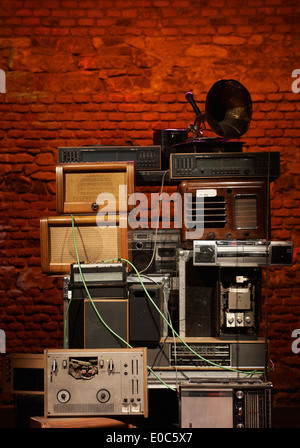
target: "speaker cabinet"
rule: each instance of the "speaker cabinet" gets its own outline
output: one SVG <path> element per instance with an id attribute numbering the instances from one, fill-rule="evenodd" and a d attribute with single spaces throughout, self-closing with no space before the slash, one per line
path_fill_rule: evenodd
<path id="1" fill-rule="evenodd" d="M 132 345 L 158 345 L 162 334 L 162 318 L 158 311 L 148 297 L 141 285 L 131 285 L 129 288 L 129 340 Z M 162 285 L 147 285 L 146 287 L 149 295 L 158 308 L 162 311 Z"/>
<path id="2" fill-rule="evenodd" d="M 66 214 L 70 213 L 79 214 L 94 214 L 100 212 L 103 205 L 106 212 L 114 212 L 127 211 L 128 197 L 134 193 L 135 182 L 134 171 L 134 162 L 128 162 L 81 163 L 61 164 L 57 165 L 56 170 L 56 200 L 57 212 L 61 214 Z"/>
<path id="3" fill-rule="evenodd" d="M 96 263 L 118 258 L 123 258 L 130 261 L 130 256 L 131 252 L 128 251 L 128 240 L 127 217 L 116 216 L 116 222 L 107 221 L 106 226 L 98 225 L 97 216 L 74 216 L 74 236 L 71 216 L 54 216 L 50 217 L 41 218 L 40 223 L 41 260 L 42 272 L 52 275 L 70 275 L 70 265 L 77 262 L 74 240 L 75 235 L 77 250 L 80 262 L 87 263 Z"/>
<path id="4" fill-rule="evenodd" d="M 150 241 L 141 241 L 137 242 L 133 241 L 132 244 L 132 262 L 133 264 L 139 272 L 155 273 L 155 257 L 153 257 L 154 243 Z"/>
<path id="5" fill-rule="evenodd" d="M 103 320 L 108 325 L 109 329 L 101 322 L 90 300 L 86 299 L 84 302 L 84 326 L 85 324 L 84 344 L 85 348 L 126 348 L 126 344 L 122 342 L 119 338 L 112 333 L 109 328 L 112 330 L 125 341 L 128 342 L 128 300 L 98 299 L 93 302 L 99 314 Z"/>
<path id="6" fill-rule="evenodd" d="M 128 299 L 97 298 L 93 298 L 93 305 L 89 299 L 81 300 L 73 299 L 69 307 L 68 322 L 68 347 L 73 349 L 76 348 L 84 349 L 95 348 L 126 348 L 126 344 L 116 336 L 120 336 L 124 341 L 128 342 Z M 101 320 L 97 314 L 97 311 L 105 323 L 105 325 Z M 116 335 L 114 335 L 109 329 L 110 328 Z"/>

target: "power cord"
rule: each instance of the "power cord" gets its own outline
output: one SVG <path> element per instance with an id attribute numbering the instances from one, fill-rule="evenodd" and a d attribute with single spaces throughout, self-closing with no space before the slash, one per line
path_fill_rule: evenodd
<path id="1" fill-rule="evenodd" d="M 195 356 L 209 364 L 218 368 L 237 373 L 246 375 L 244 377 L 248 377 L 257 373 L 262 373 L 256 370 L 250 371 L 245 371 L 226 366 L 222 366 L 212 361 L 205 358 L 198 353 L 183 340 L 173 327 L 168 320 L 155 303 L 148 292 L 143 282 L 140 274 L 135 266 L 128 260 L 124 258 L 114 258 L 109 260 L 103 261 L 103 263 L 109 263 L 119 261 L 123 261 L 130 265 L 134 269 L 143 288 L 147 296 L 157 311 L 168 325 L 172 332 L 185 346 L 188 350 L 192 352 Z M 77 248 L 75 232 L 74 218 L 71 214 L 72 220 L 72 228 L 74 244 L 76 255 L 77 262 L 81 278 L 88 297 L 98 317 L 105 327 L 128 347 L 133 348 L 131 345 L 109 327 L 103 319 L 97 309 L 94 303 L 87 286 L 82 272 L 79 258 Z M 153 370 L 150 366 L 147 366 L 149 371 L 163 384 L 168 388 L 176 392 L 176 390 L 164 382 Z M 66 333 L 66 325 L 68 312 L 71 301 L 70 299 L 66 312 L 64 331 L 64 343 L 65 345 Z"/>

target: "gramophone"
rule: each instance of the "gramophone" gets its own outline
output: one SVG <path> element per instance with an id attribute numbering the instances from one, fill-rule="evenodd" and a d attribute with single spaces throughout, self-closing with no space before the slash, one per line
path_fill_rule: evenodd
<path id="1" fill-rule="evenodd" d="M 201 113 L 194 99 L 192 92 L 186 92 L 186 99 L 191 105 L 196 115 L 194 123 L 187 128 L 192 134 L 192 138 L 180 144 L 174 145 L 175 152 L 195 152 L 203 150 L 205 152 L 242 151 L 242 142 L 237 140 L 246 133 L 249 127 L 252 115 L 252 102 L 250 94 L 246 88 L 239 82 L 230 78 L 229 80 L 219 80 L 212 86 L 207 95 L 205 103 L 205 112 Z M 215 133 L 219 137 L 207 137 L 203 134 L 206 129 L 206 122 L 209 126 L 211 131 Z M 236 141 L 232 141 L 232 139 L 237 139 Z"/>

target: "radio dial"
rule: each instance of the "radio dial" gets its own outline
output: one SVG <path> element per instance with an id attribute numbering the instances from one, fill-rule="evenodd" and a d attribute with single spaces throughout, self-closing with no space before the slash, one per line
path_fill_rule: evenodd
<path id="1" fill-rule="evenodd" d="M 210 240 L 216 239 L 215 238 L 215 233 L 213 232 L 209 232 L 207 235 L 207 239 Z"/>

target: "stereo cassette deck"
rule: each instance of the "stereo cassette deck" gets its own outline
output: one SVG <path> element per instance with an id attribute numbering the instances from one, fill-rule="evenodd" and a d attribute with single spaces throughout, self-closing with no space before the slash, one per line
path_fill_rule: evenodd
<path id="1" fill-rule="evenodd" d="M 292 264 L 293 258 L 293 242 L 283 241 L 272 241 L 268 242 L 259 240 L 247 241 L 249 240 L 240 240 L 202 241 L 195 240 L 193 243 L 193 264 L 196 266 L 208 266 L 206 265 L 216 266 L 288 266 Z"/>

